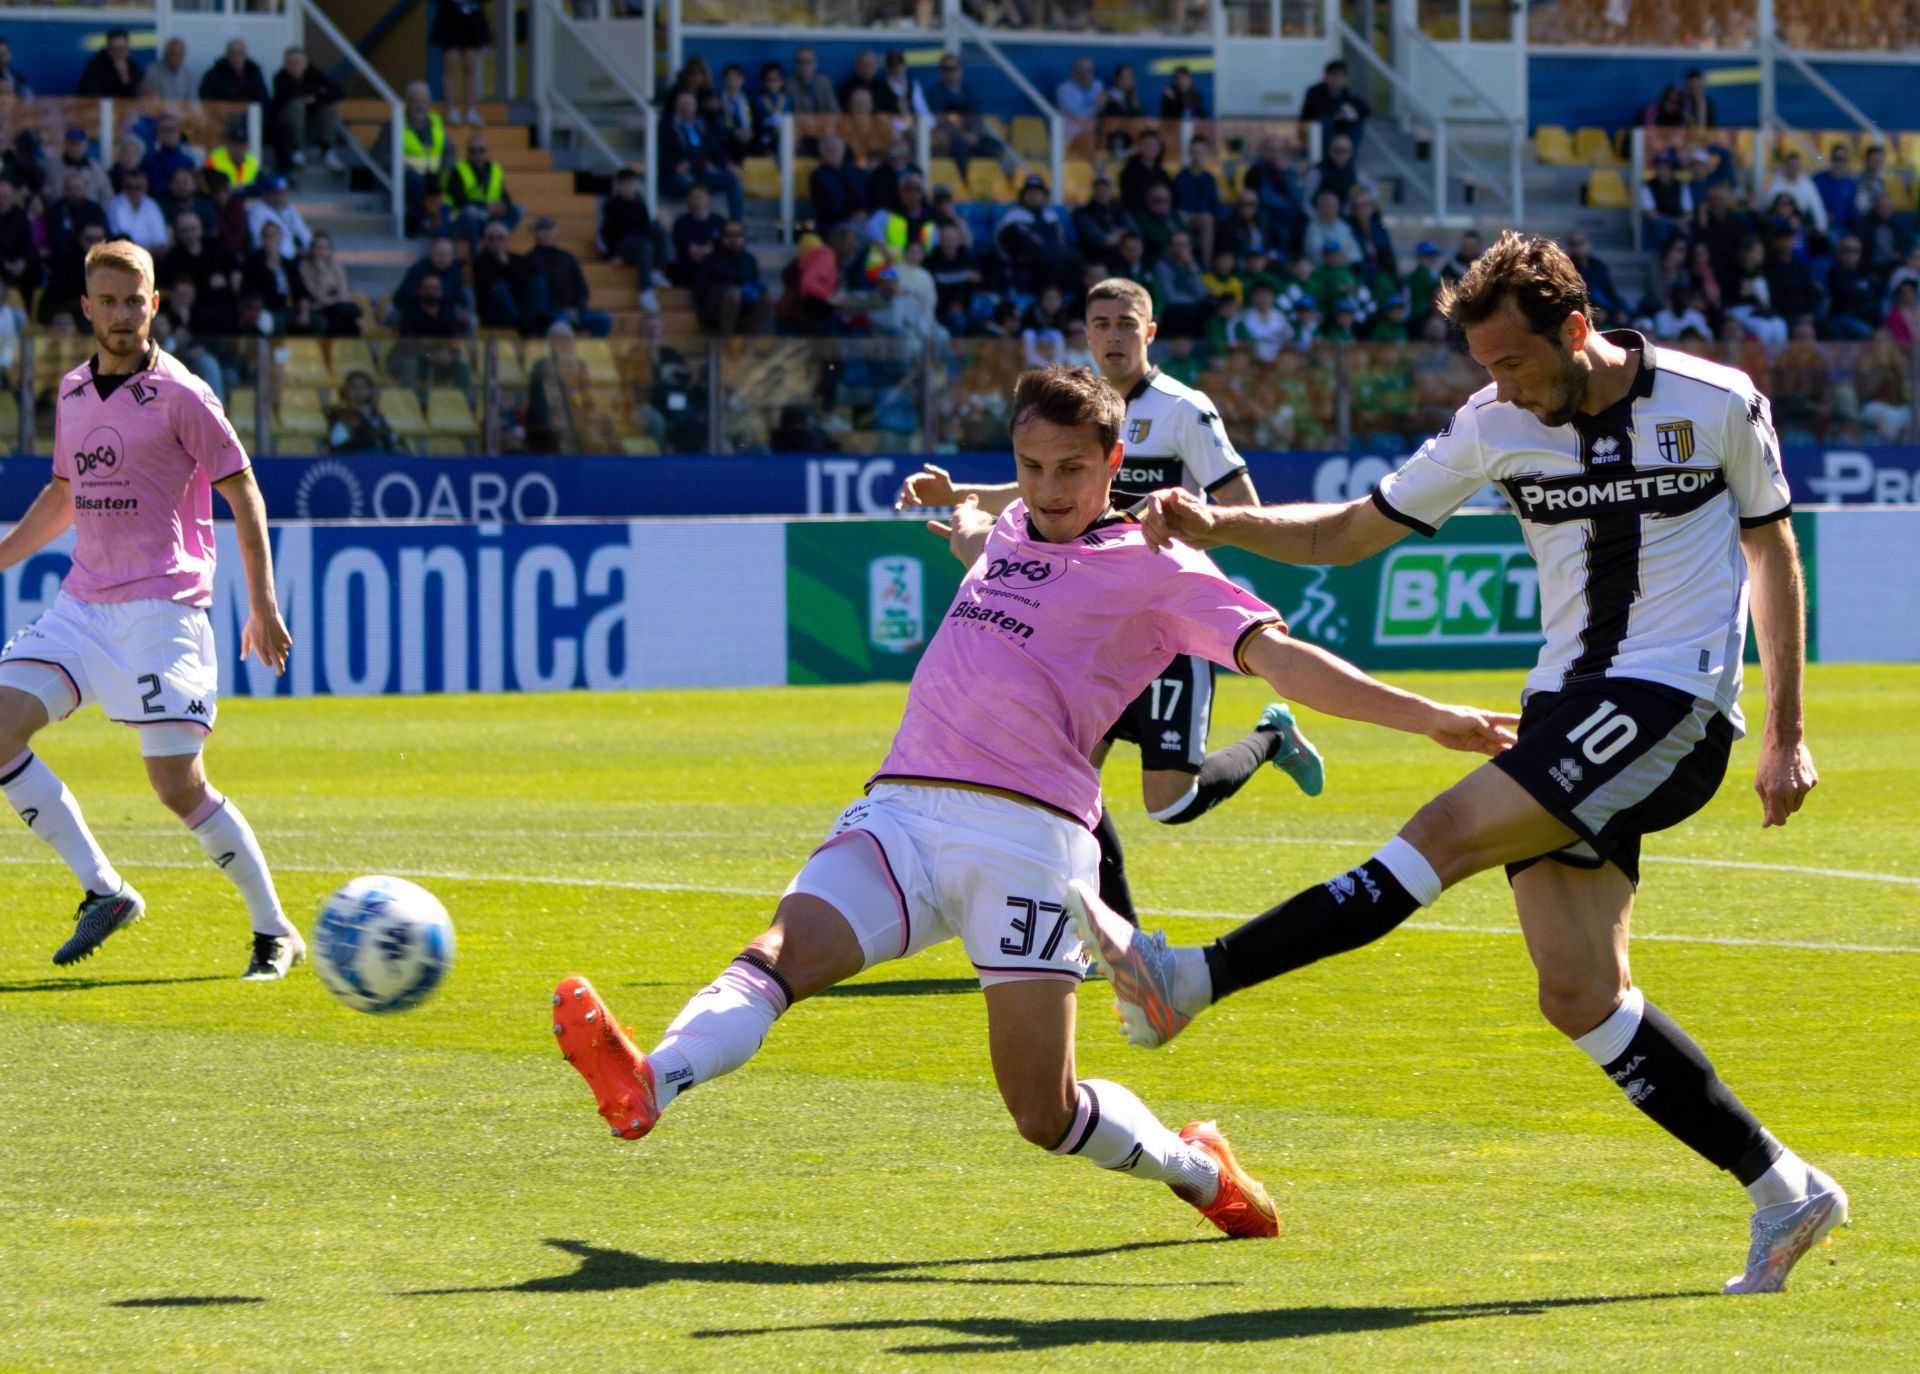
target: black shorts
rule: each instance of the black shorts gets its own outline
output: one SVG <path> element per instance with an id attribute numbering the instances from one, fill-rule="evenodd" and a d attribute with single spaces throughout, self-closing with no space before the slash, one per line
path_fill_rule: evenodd
<path id="1" fill-rule="evenodd" d="M 1206 756 L 1216 667 L 1210 660 L 1189 655 L 1175 659 L 1125 710 L 1105 734 L 1106 741 L 1126 740 L 1139 746 L 1142 770 L 1173 771 L 1197 774 Z"/>
<path id="2" fill-rule="evenodd" d="M 1599 679 L 1554 692 L 1536 692 L 1525 700 L 1518 729 L 1518 744 L 1492 761 L 1547 810 L 1581 837 L 1579 844 L 1506 867 L 1509 878 L 1543 858 L 1593 870 L 1610 861 L 1638 885 L 1641 836 L 1675 826 L 1702 808 L 1714 795 L 1726 773 L 1734 728 L 1713 703 L 1663 685 L 1628 679 Z"/>
<path id="3" fill-rule="evenodd" d="M 490 46 L 492 39 L 490 24 L 484 6 L 465 8 L 448 0 L 443 0 L 436 5 L 428 42 L 435 47 L 456 50 L 477 50 Z"/>

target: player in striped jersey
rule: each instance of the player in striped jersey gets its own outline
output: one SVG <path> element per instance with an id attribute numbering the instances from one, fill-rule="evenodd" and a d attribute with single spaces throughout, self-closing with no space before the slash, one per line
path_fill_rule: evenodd
<path id="1" fill-rule="evenodd" d="M 1174 487 L 1223 505 L 1254 505 L 1256 489 L 1210 398 L 1151 367 L 1148 350 L 1157 333 L 1149 292 L 1136 281 L 1112 277 L 1090 288 L 1086 308 L 1087 339 L 1101 373 L 1126 401 L 1123 461 L 1112 482 L 1113 498 L 1122 509 L 1140 504 L 1155 490 Z M 1269 705 L 1246 737 L 1209 754 L 1208 747 L 1216 667 L 1202 657 L 1181 654 L 1125 709 L 1094 750 L 1092 761 L 1098 769 L 1117 740 L 1134 743 L 1140 750 L 1142 799 L 1151 819 L 1170 825 L 1192 822 L 1238 792 L 1264 764 L 1287 772 L 1308 796 L 1318 795 L 1324 785 L 1323 761 L 1282 702 Z M 904 482 L 899 505 L 948 506 L 973 496 L 988 514 L 998 515 L 1017 495 L 1017 484 L 955 484 L 945 470 L 931 464 Z M 1135 920 L 1120 840 L 1109 812 L 1102 812 L 1095 834 L 1101 848 L 1100 896 L 1111 908 Z"/>
<path id="2" fill-rule="evenodd" d="M 1767 826 L 1786 823 L 1818 780 L 1802 729 L 1805 593 L 1769 404 L 1744 373 L 1652 345 L 1631 330 L 1602 334 L 1589 326 L 1584 281 L 1552 242 L 1508 233 L 1439 302 L 1493 380 L 1369 499 L 1344 504 L 1217 512 L 1176 492 L 1157 496 L 1145 522 L 1151 538 L 1234 544 L 1290 563 L 1355 563 L 1415 532 L 1427 535 L 1489 481 L 1508 499 L 1539 567 L 1545 645 L 1525 689 L 1518 744 L 1431 802 L 1368 862 L 1282 903 L 1204 948 L 1168 950 L 1162 937 L 1144 938 L 1084 897 L 1084 935 L 1109 965 L 1135 1043 L 1161 1043 L 1142 1017 L 1174 1032 L 1219 997 L 1380 937 L 1472 873 L 1504 864 L 1539 981 L 1540 1009 L 1658 1124 L 1744 1185 L 1755 1208 L 1746 1270 L 1725 1285 L 1729 1293 L 1776 1291 L 1803 1253 L 1849 1215 L 1846 1192 L 1775 1139 L 1719 1078 L 1701 1049 L 1633 983 L 1627 957 L 1641 836 L 1682 823 L 1714 795 L 1743 724 L 1738 702 L 1750 594 L 1769 701 L 1755 784 Z"/>

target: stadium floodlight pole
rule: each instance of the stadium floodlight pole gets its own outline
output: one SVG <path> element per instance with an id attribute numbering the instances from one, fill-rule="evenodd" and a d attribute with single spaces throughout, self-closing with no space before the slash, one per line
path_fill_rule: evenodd
<path id="1" fill-rule="evenodd" d="M 103 159 L 110 163 L 116 158 L 116 148 L 114 117 L 114 101 L 109 98 L 100 98 L 97 103 L 98 137 Z"/>
<path id="2" fill-rule="evenodd" d="M 1067 141 L 1065 117 L 1056 108 L 1049 117 L 1049 165 L 1052 202 L 1058 204 L 1064 204 L 1064 152 Z"/>
<path id="3" fill-rule="evenodd" d="M 1638 197 L 1646 179 L 1646 139 L 1644 127 L 1636 126 L 1629 131 L 1630 153 L 1630 195 L 1634 202 L 1630 210 L 1630 224 L 1631 244 L 1635 253 L 1643 249 L 1643 217 L 1639 210 Z"/>

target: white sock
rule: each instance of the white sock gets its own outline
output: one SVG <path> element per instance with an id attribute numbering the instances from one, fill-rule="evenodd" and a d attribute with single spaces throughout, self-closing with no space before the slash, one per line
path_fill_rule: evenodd
<path id="1" fill-rule="evenodd" d="M 1394 877 L 1414 900 L 1422 907 L 1430 906 L 1439 899 L 1443 890 L 1441 880 L 1427 859 L 1410 843 L 1399 836 L 1394 836 L 1372 857 Z"/>
<path id="2" fill-rule="evenodd" d="M 248 909 L 251 926 L 256 934 L 284 937 L 296 933 L 283 912 L 260 846 L 248 823 L 231 802 L 209 788 L 208 801 L 185 820 L 191 832 L 242 895 Z"/>
<path id="3" fill-rule="evenodd" d="M 1206 963 L 1204 946 L 1174 946 L 1169 948 L 1174 960 L 1174 972 L 1172 999 L 1175 1008 L 1189 1017 L 1196 1016 L 1213 1003 L 1213 992 L 1211 975 Z"/>
<path id="4" fill-rule="evenodd" d="M 1809 1168 L 1794 1151 L 1783 1149 L 1783 1153 L 1764 1174 L 1746 1186 L 1746 1191 L 1755 1208 L 1759 1209 L 1780 1204 L 1798 1202 L 1807 1197 L 1810 1183 Z"/>
<path id="5" fill-rule="evenodd" d="M 789 1007 L 791 998 L 784 982 L 772 970 L 743 956 L 729 965 L 712 984 L 690 999 L 648 1056 L 654 1072 L 658 1106 L 663 1110 L 684 1090 L 739 1068 L 761 1047 L 774 1021 Z"/>
<path id="6" fill-rule="evenodd" d="M 1646 1000 L 1642 991 L 1635 987 L 1629 989 L 1615 1009 L 1596 1027 L 1574 1041 L 1575 1045 L 1603 1068 L 1619 1059 L 1625 1052 L 1644 1016 Z"/>
<path id="7" fill-rule="evenodd" d="M 0 766 L 0 790 L 32 832 L 51 846 L 89 893 L 104 895 L 116 894 L 123 882 L 86 825 L 73 795 L 43 761 L 29 751 Z"/>
<path id="8" fill-rule="evenodd" d="M 1076 1087 L 1076 1114 L 1066 1136 L 1050 1153 L 1082 1156 L 1100 1167 L 1167 1183 L 1181 1198 L 1200 1206 L 1210 1205 L 1218 1195 L 1219 1168 L 1211 1156 L 1183 1142 L 1177 1134 L 1165 1127 L 1135 1095 L 1119 1084 L 1102 1080 L 1082 1080 Z"/>

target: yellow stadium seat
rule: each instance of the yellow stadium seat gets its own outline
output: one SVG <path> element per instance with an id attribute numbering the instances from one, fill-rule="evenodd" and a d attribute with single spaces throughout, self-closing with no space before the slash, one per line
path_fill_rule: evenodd
<path id="1" fill-rule="evenodd" d="M 1615 166 L 1621 161 L 1614 149 L 1611 139 L 1605 130 L 1595 127 L 1581 127 L 1574 135 L 1574 146 L 1575 161 L 1580 164 L 1603 167 Z"/>
<path id="2" fill-rule="evenodd" d="M 228 389 L 226 409 L 229 420 L 243 438 L 250 439 L 255 435 L 257 395 L 255 388 L 236 388 Z"/>
<path id="3" fill-rule="evenodd" d="M 283 390 L 279 407 L 276 432 L 284 437 L 316 438 L 327 433 L 329 427 L 317 389 L 307 386 L 296 386 Z"/>
<path id="4" fill-rule="evenodd" d="M 793 174 L 796 195 L 809 194 L 807 190 L 812 172 L 818 167 L 818 158 L 796 157 L 793 164 L 794 169 Z"/>
<path id="5" fill-rule="evenodd" d="M 974 159 L 968 166 L 967 183 L 974 199 L 990 201 L 1005 201 L 1013 198 L 1005 177 L 998 165 L 989 159 Z"/>
<path id="6" fill-rule="evenodd" d="M 518 339 L 503 339 L 494 342 L 496 375 L 501 385 L 516 388 L 526 385 L 528 378 Z"/>
<path id="7" fill-rule="evenodd" d="M 657 456 L 659 452 L 658 442 L 652 438 L 629 434 L 621 437 L 622 451 L 629 456 Z"/>
<path id="8" fill-rule="evenodd" d="M 765 157 L 748 157 L 743 164 L 743 182 L 745 195 L 758 199 L 777 199 L 780 194 L 780 184 L 778 164 L 774 159 Z"/>
<path id="9" fill-rule="evenodd" d="M 1753 167 L 1757 154 L 1757 130 L 1742 128 L 1734 131 L 1733 148 L 1733 159 L 1735 167 L 1744 169 Z"/>
<path id="10" fill-rule="evenodd" d="M 930 188 L 945 185 L 954 189 L 956 201 L 963 201 L 968 198 L 968 185 L 957 164 L 952 158 L 932 157 L 928 167 L 928 180 Z"/>
<path id="11" fill-rule="evenodd" d="M 1904 132 L 1898 135 L 1897 152 L 1897 161 L 1911 169 L 1920 169 L 1920 133 L 1912 132 Z"/>
<path id="12" fill-rule="evenodd" d="M 454 387 L 436 387 L 429 390 L 426 414 L 429 428 L 438 433 L 471 437 L 477 427 L 472 405 L 464 392 Z"/>
<path id="13" fill-rule="evenodd" d="M 1065 204 L 1077 206 L 1090 201 L 1094 172 L 1090 161 L 1076 159 L 1064 163 L 1062 171 L 1063 183 L 1061 198 Z"/>
<path id="14" fill-rule="evenodd" d="M 1049 129 L 1045 121 L 1036 116 L 1017 116 L 1010 123 L 1010 141 L 1014 151 L 1023 157 L 1039 161 L 1048 160 L 1050 149 Z"/>
<path id="15" fill-rule="evenodd" d="M 1625 183 L 1619 172 L 1611 168 L 1597 168 L 1590 173 L 1585 192 L 1585 204 L 1590 208 L 1619 209 L 1630 208 L 1633 203 Z"/>
<path id="16" fill-rule="evenodd" d="M 424 435 L 430 430 L 416 394 L 410 387 L 394 385 L 383 389 L 380 394 L 380 409 L 395 434 L 404 437 Z"/>
<path id="17" fill-rule="evenodd" d="M 331 382 L 333 375 L 319 338 L 287 337 L 280 340 L 279 347 L 283 352 L 279 371 L 285 385 L 323 385 Z"/>
<path id="18" fill-rule="evenodd" d="M 575 351 L 586 367 L 587 375 L 592 382 L 600 384 L 617 384 L 619 380 L 618 369 L 608 341 L 604 339 L 582 338 L 575 341 Z"/>
<path id="19" fill-rule="evenodd" d="M 1573 140 L 1565 128 L 1557 125 L 1542 125 L 1535 131 L 1535 147 L 1537 160 L 1543 165 L 1576 165 L 1580 160 L 1576 155 Z"/>
<path id="20" fill-rule="evenodd" d="M 332 380 L 337 383 L 342 383 L 354 372 L 363 372 L 377 381 L 380 373 L 368 344 L 361 338 L 334 339 L 331 346 Z"/>

